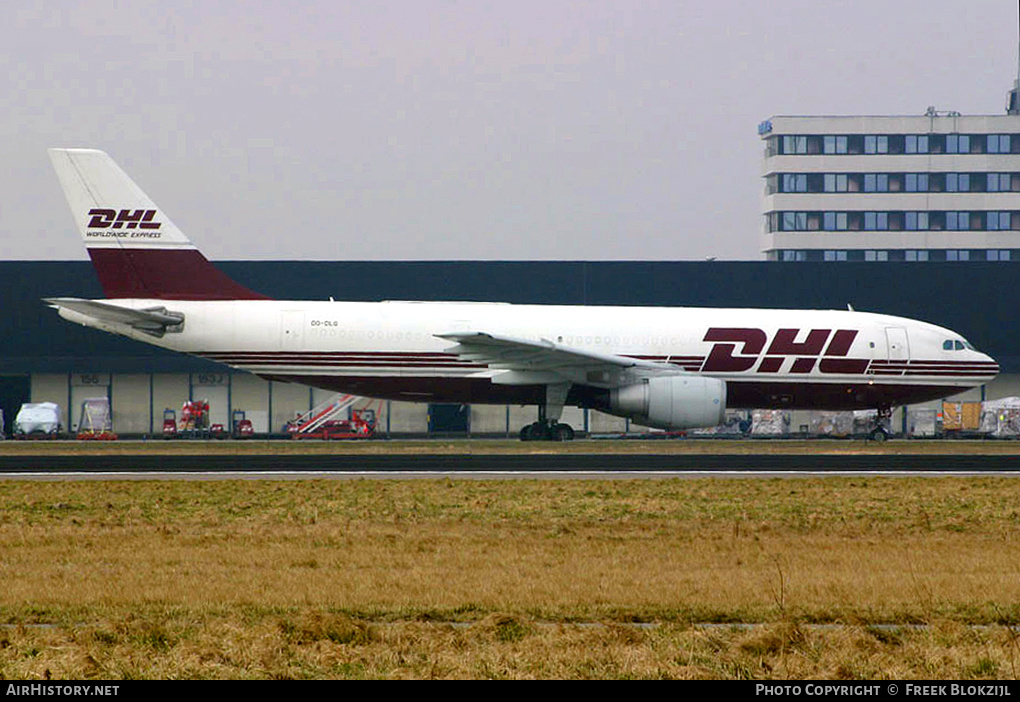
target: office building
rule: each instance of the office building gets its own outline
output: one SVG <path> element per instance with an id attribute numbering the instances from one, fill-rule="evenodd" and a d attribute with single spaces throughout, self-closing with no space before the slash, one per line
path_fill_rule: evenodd
<path id="1" fill-rule="evenodd" d="M 758 125 L 763 145 L 763 253 L 769 261 L 1003 261 L 1020 259 L 1020 120 L 1015 90 L 1010 92 L 1007 114 L 971 116 L 931 109 L 919 116 L 776 116 Z"/>

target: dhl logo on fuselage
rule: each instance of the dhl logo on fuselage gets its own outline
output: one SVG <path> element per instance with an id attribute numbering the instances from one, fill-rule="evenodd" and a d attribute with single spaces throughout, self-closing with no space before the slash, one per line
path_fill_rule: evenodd
<path id="1" fill-rule="evenodd" d="M 779 329 L 766 349 L 769 340 L 766 331 L 756 328 L 709 328 L 702 341 L 715 342 L 702 367 L 702 372 L 741 372 L 753 369 L 761 373 L 778 373 L 788 357 L 795 357 L 790 373 L 804 374 L 812 372 L 816 366 L 821 373 L 846 374 L 864 374 L 869 364 L 869 359 L 850 359 L 846 357 L 859 331 L 853 330 L 810 329 L 803 341 L 797 341 L 802 329 Z"/>

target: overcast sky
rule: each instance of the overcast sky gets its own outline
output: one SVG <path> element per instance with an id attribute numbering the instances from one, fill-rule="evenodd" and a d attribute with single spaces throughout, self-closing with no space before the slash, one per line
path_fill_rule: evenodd
<path id="1" fill-rule="evenodd" d="M 360 260 L 472 259 L 623 260 L 760 259 L 761 146 L 756 124 L 775 114 L 922 114 L 929 105 L 966 114 L 1000 114 L 1017 71 L 1017 0 L 690 1 L 438 0 L 259 2 L 88 2 L 5 2 L 0 7 L 2 185 L 0 259 L 80 259 L 86 256 L 45 151 L 50 145 L 105 149 L 211 259 Z"/>

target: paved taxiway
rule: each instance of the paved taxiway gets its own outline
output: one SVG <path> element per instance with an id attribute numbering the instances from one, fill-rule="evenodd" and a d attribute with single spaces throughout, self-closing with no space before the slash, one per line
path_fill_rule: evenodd
<path id="1" fill-rule="evenodd" d="M 439 475 L 482 477 L 658 477 L 678 475 L 773 475 L 856 474 L 921 475 L 976 474 L 1001 475 L 1020 474 L 1020 442 L 889 442 L 879 445 L 860 442 L 667 442 L 589 441 L 557 446 L 467 440 L 454 442 L 372 442 L 337 444 L 278 442 L 197 442 L 188 444 L 155 442 L 115 442 L 86 445 L 74 442 L 10 443 L 0 446 L 0 478 L 168 478 L 433 477 Z"/>

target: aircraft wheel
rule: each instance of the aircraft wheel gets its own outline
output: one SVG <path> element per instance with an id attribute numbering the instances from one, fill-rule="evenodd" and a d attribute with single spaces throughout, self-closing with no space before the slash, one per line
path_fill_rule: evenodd
<path id="1" fill-rule="evenodd" d="M 553 439 L 557 441 L 572 441 L 574 438 L 574 431 L 570 425 L 563 423 L 557 423 L 552 431 Z"/>
<path id="2" fill-rule="evenodd" d="M 888 435 L 883 428 L 880 427 L 873 430 L 869 435 L 869 439 L 873 441 L 879 442 L 883 442 L 888 439 Z"/>
<path id="3" fill-rule="evenodd" d="M 548 439 L 548 434 L 545 426 L 539 422 L 535 422 L 522 428 L 521 433 L 521 441 L 540 441 Z"/>

